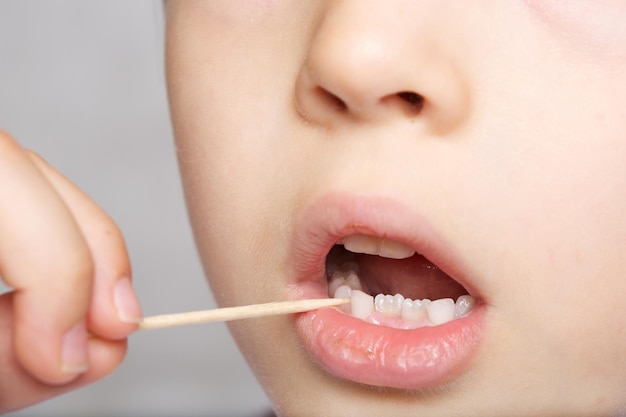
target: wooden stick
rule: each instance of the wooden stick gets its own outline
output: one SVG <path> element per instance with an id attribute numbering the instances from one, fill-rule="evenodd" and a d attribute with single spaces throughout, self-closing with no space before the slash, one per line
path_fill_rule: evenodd
<path id="1" fill-rule="evenodd" d="M 230 307 L 208 310 L 153 316 L 144 318 L 139 324 L 139 329 L 154 329 L 167 327 L 180 326 L 213 322 L 235 320 L 259 317 L 283 314 L 289 314 L 303 312 L 328 307 L 337 306 L 351 302 L 348 299 L 323 298 L 325 299 L 309 299 L 292 301 L 274 302 L 235 307 Z"/>

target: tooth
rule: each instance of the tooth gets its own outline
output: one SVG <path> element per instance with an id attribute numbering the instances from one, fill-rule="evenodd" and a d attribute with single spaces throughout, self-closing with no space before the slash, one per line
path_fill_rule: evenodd
<path id="1" fill-rule="evenodd" d="M 401 316 L 402 305 L 404 301 L 404 297 L 400 294 L 390 295 L 377 294 L 374 300 L 375 310 L 381 313 L 388 316 Z"/>
<path id="2" fill-rule="evenodd" d="M 416 321 L 427 318 L 426 308 L 420 300 L 413 301 L 408 298 L 404 300 L 402 308 L 402 319 L 408 321 Z"/>
<path id="3" fill-rule="evenodd" d="M 345 237 L 340 241 L 348 251 L 356 253 L 362 253 L 381 256 L 394 259 L 404 259 L 412 256 L 416 253 L 412 248 L 402 243 L 393 240 L 371 236 L 369 235 L 358 234 Z"/>
<path id="4" fill-rule="evenodd" d="M 332 276 L 333 277 L 337 277 L 346 278 L 349 274 L 352 271 L 341 268 L 337 268 L 333 271 Z"/>
<path id="5" fill-rule="evenodd" d="M 353 289 L 358 290 L 362 290 L 362 286 L 361 285 L 360 280 L 357 274 L 353 272 L 350 272 L 347 277 L 346 280 L 347 285 L 348 285 Z"/>
<path id="6" fill-rule="evenodd" d="M 340 267 L 341 270 L 346 271 L 352 271 L 358 274 L 359 272 L 359 266 L 357 262 L 351 261 L 347 261 L 343 263 L 342 263 Z"/>
<path id="7" fill-rule="evenodd" d="M 382 294 L 377 294 L 374 300 L 375 310 L 380 313 L 386 315 L 392 315 L 392 301 L 391 296 L 386 295 Z"/>
<path id="8" fill-rule="evenodd" d="M 453 319 L 454 319 L 455 309 L 455 303 L 453 299 L 449 298 L 445 298 L 432 301 L 426 307 L 428 317 L 431 323 L 435 325 L 443 324 Z"/>
<path id="9" fill-rule="evenodd" d="M 401 316 L 402 308 L 403 303 L 405 299 L 401 294 L 395 294 L 393 297 L 392 308 L 393 314 L 397 316 Z"/>
<path id="10" fill-rule="evenodd" d="M 395 259 L 403 259 L 408 258 L 414 255 L 415 251 L 410 247 L 402 243 L 396 241 L 385 239 L 380 239 L 379 246 L 378 254 L 383 257 Z"/>
<path id="11" fill-rule="evenodd" d="M 383 306 L 385 298 L 384 294 L 380 294 L 380 293 L 375 296 L 374 301 L 375 310 L 378 312 L 383 313 L 384 309 L 384 306 Z"/>
<path id="12" fill-rule="evenodd" d="M 378 254 L 378 238 L 368 235 L 358 234 L 345 237 L 342 241 L 344 246 L 346 250 L 356 253 L 362 253 L 376 255 Z"/>
<path id="13" fill-rule="evenodd" d="M 345 279 L 341 277 L 337 278 L 333 277 L 330 281 L 328 285 L 328 292 L 329 296 L 332 296 L 339 287 L 343 285 L 346 285 L 346 281 Z"/>
<path id="14" fill-rule="evenodd" d="M 458 298 L 455 305 L 455 317 L 462 317 L 469 313 L 475 304 L 475 298 L 469 295 L 463 295 Z"/>
<path id="15" fill-rule="evenodd" d="M 351 298 L 351 296 L 353 289 L 346 285 L 340 285 L 333 293 L 333 298 Z"/>
<path id="16" fill-rule="evenodd" d="M 374 297 L 359 290 L 353 290 L 351 294 L 351 312 L 352 316 L 362 319 L 367 318 L 374 310 Z"/>

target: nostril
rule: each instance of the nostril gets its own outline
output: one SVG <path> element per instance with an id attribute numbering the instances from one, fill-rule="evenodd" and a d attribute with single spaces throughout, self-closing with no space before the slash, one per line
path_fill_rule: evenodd
<path id="1" fill-rule="evenodd" d="M 419 113 L 422 109 L 424 105 L 424 97 L 414 92 L 406 91 L 408 92 L 401 92 L 397 93 L 397 97 L 401 99 L 406 105 L 405 106 L 410 113 L 415 114 Z"/>
<path id="2" fill-rule="evenodd" d="M 340 111 L 345 111 L 348 107 L 346 103 L 340 98 L 334 94 L 325 89 L 321 87 L 316 87 L 316 93 L 321 100 L 329 105 L 334 108 Z"/>
<path id="3" fill-rule="evenodd" d="M 424 105 L 424 97 L 414 92 L 407 91 L 397 93 L 396 97 L 400 99 L 405 105 L 406 110 L 411 114 L 418 114 L 422 109 Z M 325 103 L 339 111 L 344 111 L 348 110 L 348 106 L 346 102 L 336 95 L 321 87 L 316 87 L 316 95 Z"/>
<path id="4" fill-rule="evenodd" d="M 401 92 L 397 94 L 402 100 L 412 105 L 422 105 L 424 100 L 422 96 L 416 93 L 412 92 Z"/>

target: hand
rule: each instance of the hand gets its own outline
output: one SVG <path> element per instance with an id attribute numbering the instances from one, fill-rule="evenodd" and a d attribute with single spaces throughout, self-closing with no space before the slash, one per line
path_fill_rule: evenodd
<path id="1" fill-rule="evenodd" d="M 123 237 L 115 224 L 92 200 L 35 154 L 23 149 L 6 133 L 0 132 L 0 278 L 13 290 L 0 296 L 0 413 L 24 407 L 102 378 L 116 368 L 126 353 L 126 337 L 135 330 L 142 313 L 130 284 L 130 265 Z"/>

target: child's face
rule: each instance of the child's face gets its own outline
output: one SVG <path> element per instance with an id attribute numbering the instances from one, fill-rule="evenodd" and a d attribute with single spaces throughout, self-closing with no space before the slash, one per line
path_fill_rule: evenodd
<path id="1" fill-rule="evenodd" d="M 364 291 L 433 300 L 470 294 L 476 302 L 471 311 L 449 321 L 451 306 L 443 302 L 402 319 L 400 308 L 369 314 L 367 322 L 336 309 L 232 323 L 230 329 L 279 413 L 286 415 L 432 416 L 447 415 L 588 415 L 624 411 L 626 379 L 626 75 L 626 3 L 620 0 L 592 1 L 345 1 L 213 0 L 168 3 L 168 79 L 175 132 L 188 202 L 199 248 L 215 297 L 224 306 L 309 297 L 327 297 L 332 270 L 357 270 Z M 399 247 L 384 255 L 410 256 L 405 247 L 420 253 L 403 260 L 352 254 L 339 245 L 326 257 L 337 241 L 358 252 L 366 249 L 354 235 L 376 236 L 369 244 Z"/>

